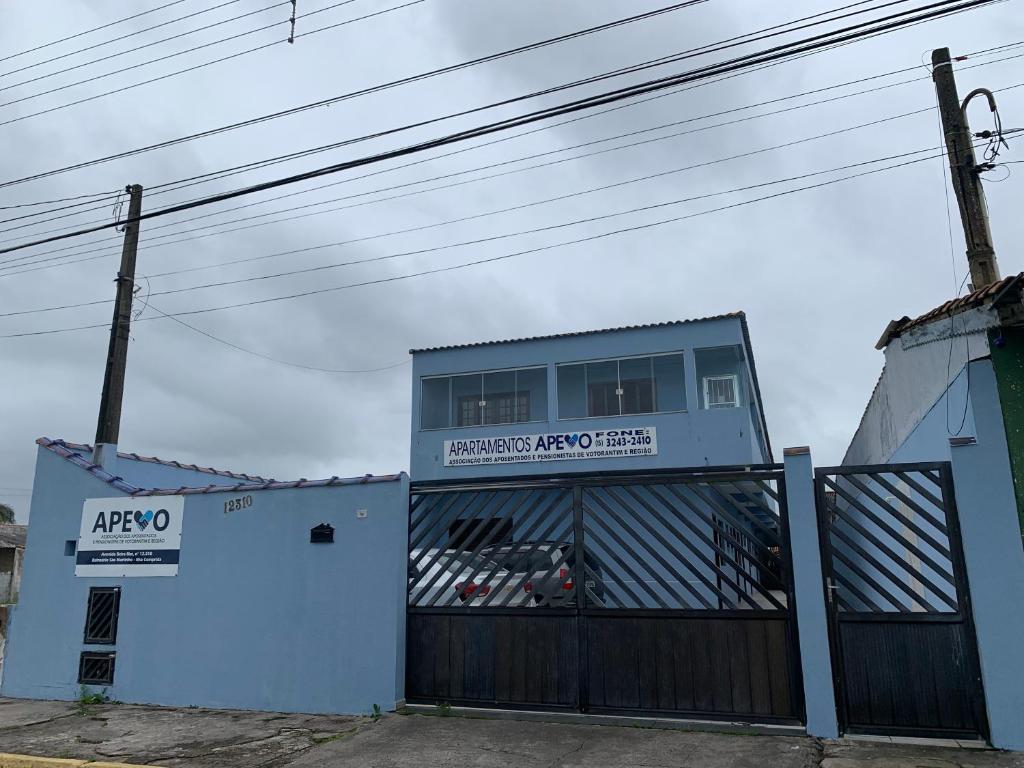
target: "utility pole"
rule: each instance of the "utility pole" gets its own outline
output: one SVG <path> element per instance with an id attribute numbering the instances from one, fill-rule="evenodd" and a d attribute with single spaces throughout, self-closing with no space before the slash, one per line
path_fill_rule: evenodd
<path id="1" fill-rule="evenodd" d="M 986 201 L 973 146 L 973 139 L 965 112 L 966 102 L 962 105 L 959 99 L 949 48 L 939 48 L 932 52 L 933 78 L 937 94 L 941 119 L 951 172 L 952 181 L 959 207 L 965 237 L 971 280 L 975 289 L 1000 280 L 1000 275 L 989 225 Z"/>
<path id="2" fill-rule="evenodd" d="M 130 195 L 128 215 L 124 230 L 124 239 L 120 267 L 116 280 L 117 286 L 104 379 L 97 425 L 93 462 L 102 466 L 111 466 L 116 458 L 131 319 L 137 248 L 138 244 L 143 187 L 137 184 L 128 186 L 126 190 Z"/>

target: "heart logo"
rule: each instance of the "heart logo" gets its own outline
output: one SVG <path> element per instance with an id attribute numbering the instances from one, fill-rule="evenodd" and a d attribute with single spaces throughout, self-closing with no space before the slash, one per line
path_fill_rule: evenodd
<path id="1" fill-rule="evenodd" d="M 565 439 L 569 446 L 571 448 L 575 447 L 579 439 L 578 434 L 574 434 L 570 435 L 566 435 Z"/>
<path id="2" fill-rule="evenodd" d="M 151 510 L 147 510 L 144 514 L 138 511 L 134 512 L 134 519 L 140 530 L 145 530 L 153 519 L 153 513 Z"/>

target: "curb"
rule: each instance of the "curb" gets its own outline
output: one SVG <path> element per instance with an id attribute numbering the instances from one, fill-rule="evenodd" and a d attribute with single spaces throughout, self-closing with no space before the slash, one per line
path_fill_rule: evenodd
<path id="1" fill-rule="evenodd" d="M 143 768 L 141 765 L 97 761 L 82 759 L 68 759 L 6 753 L 0 753 L 0 768 L 83 768 L 87 766 L 91 768 Z"/>
<path id="2" fill-rule="evenodd" d="M 452 706 L 449 710 L 451 716 L 475 719 L 514 720 L 563 724 L 629 727 L 749 735 L 807 736 L 805 726 L 783 725 L 747 722 L 719 721 L 656 717 L 630 716 L 568 712 L 517 710 Z M 407 704 L 398 714 L 409 714 L 438 716 L 437 705 Z M 6 768 L 1 761 L 0 768 Z"/>

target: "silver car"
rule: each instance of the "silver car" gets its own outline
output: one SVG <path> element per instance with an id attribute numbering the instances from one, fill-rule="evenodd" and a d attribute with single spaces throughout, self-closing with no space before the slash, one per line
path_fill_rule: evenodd
<path id="1" fill-rule="evenodd" d="M 520 578 L 504 569 L 484 554 L 475 554 L 461 550 L 432 550 L 414 550 L 410 553 L 409 570 L 409 604 L 422 607 L 467 606 L 478 606 L 486 602 L 492 606 L 515 606 L 528 604 L 531 596 L 520 587 Z"/>

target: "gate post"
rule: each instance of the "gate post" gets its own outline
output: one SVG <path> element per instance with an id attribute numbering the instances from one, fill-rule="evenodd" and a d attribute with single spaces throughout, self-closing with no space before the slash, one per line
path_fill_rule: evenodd
<path id="1" fill-rule="evenodd" d="M 784 448 L 784 462 L 791 563 L 807 724 L 808 735 L 826 738 L 838 738 L 838 726 L 824 591 L 812 463 L 809 447 Z"/>
<path id="2" fill-rule="evenodd" d="M 978 649 L 992 746 L 1003 749 L 1024 750 L 1024 657 L 1019 646 L 1024 633 L 1024 554 L 1001 408 L 991 364 L 983 365 L 971 363 L 971 400 L 975 421 L 976 438 L 950 438 L 953 478 Z"/>

